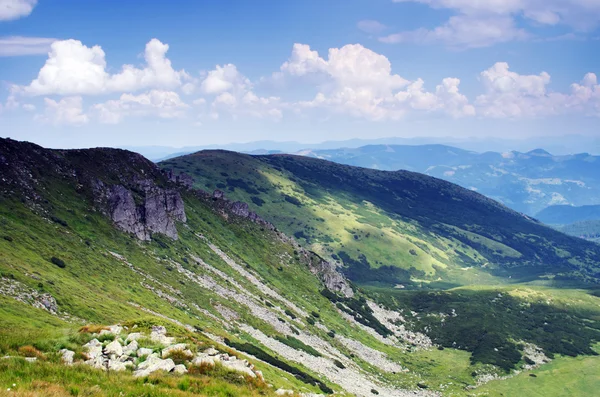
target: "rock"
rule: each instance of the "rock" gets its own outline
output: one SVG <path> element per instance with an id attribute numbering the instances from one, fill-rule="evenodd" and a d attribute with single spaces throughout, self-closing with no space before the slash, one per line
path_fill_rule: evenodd
<path id="1" fill-rule="evenodd" d="M 205 354 L 199 354 L 193 359 L 192 363 L 195 365 L 209 365 L 213 366 L 221 361 L 219 357 L 217 356 L 209 356 Z"/>
<path id="2" fill-rule="evenodd" d="M 213 199 L 219 200 L 224 198 L 224 192 L 220 190 L 215 190 L 213 193 Z"/>
<path id="3" fill-rule="evenodd" d="M 176 374 L 182 375 L 187 373 L 188 371 L 184 364 L 179 364 L 174 367 L 173 372 Z"/>
<path id="4" fill-rule="evenodd" d="M 220 352 L 214 348 L 212 347 L 210 347 L 204 351 L 204 353 L 210 356 L 215 356 L 220 354 Z"/>
<path id="5" fill-rule="evenodd" d="M 152 331 L 150 335 L 150 339 L 155 342 L 159 343 L 165 346 L 169 346 L 175 344 L 175 338 L 166 336 L 166 328 L 162 326 L 153 326 Z"/>
<path id="6" fill-rule="evenodd" d="M 193 354 L 189 349 L 188 350 L 186 344 L 181 343 L 179 344 L 172 345 L 167 347 L 162 350 L 162 358 L 165 358 L 170 354 L 175 351 L 181 351 L 186 355 L 192 358 Z"/>
<path id="7" fill-rule="evenodd" d="M 115 371 L 123 371 L 127 369 L 127 364 L 124 362 L 123 362 L 116 360 L 109 360 L 108 363 L 108 367 L 107 365 L 108 370 Z"/>
<path id="8" fill-rule="evenodd" d="M 31 362 L 35 362 L 37 361 L 37 357 L 25 357 L 25 360 L 28 362 L 33 363 Z"/>
<path id="9" fill-rule="evenodd" d="M 109 327 L 109 329 L 110 333 L 114 334 L 116 336 L 120 334 L 122 332 L 123 328 L 122 326 L 117 325 L 113 325 Z"/>
<path id="10" fill-rule="evenodd" d="M 107 189 L 102 186 L 97 189 L 105 196 L 106 205 L 108 209 L 108 214 L 118 228 L 134 235 L 141 240 L 150 240 L 153 233 L 161 233 L 175 240 L 178 238 L 175 221 L 186 222 L 184 203 L 178 191 L 169 189 L 163 189 L 157 186 L 153 182 L 149 181 L 138 181 L 138 189 L 144 198 L 140 205 L 136 204 L 132 191 L 121 185 L 114 185 Z"/>
<path id="11" fill-rule="evenodd" d="M 138 343 L 136 340 L 134 340 L 124 347 L 123 348 L 123 355 L 128 356 L 129 356 L 135 353 L 138 349 L 139 348 Z"/>
<path id="12" fill-rule="evenodd" d="M 83 348 L 87 350 L 86 351 L 88 359 L 92 360 L 96 358 L 102 354 L 102 343 L 97 340 L 98 339 L 94 339 L 87 343 L 88 344 L 83 345 Z"/>
<path id="13" fill-rule="evenodd" d="M 152 373 L 158 371 L 164 371 L 169 372 L 175 368 L 174 360 L 168 359 L 164 360 L 157 357 L 148 357 L 145 361 L 139 364 L 137 369 L 134 373 L 134 377 L 142 377 L 147 376 Z"/>
<path id="14" fill-rule="evenodd" d="M 231 212 L 241 217 L 248 218 L 250 213 L 249 208 L 247 203 L 243 202 L 234 202 L 231 208 Z"/>
<path id="15" fill-rule="evenodd" d="M 123 354 L 123 349 L 121 345 L 118 340 L 115 340 L 111 342 L 103 349 L 105 354 L 111 356 L 109 355 L 122 356 Z"/>
<path id="16" fill-rule="evenodd" d="M 148 348 L 139 348 L 137 351 L 137 355 L 138 357 L 147 356 L 151 355 L 153 352 L 153 350 Z"/>
<path id="17" fill-rule="evenodd" d="M 283 389 L 279 389 L 275 391 L 275 394 L 280 396 L 293 395 L 294 393 L 294 391 L 292 390 Z"/>
<path id="18" fill-rule="evenodd" d="M 248 367 L 246 363 L 240 360 L 230 360 L 226 361 L 222 361 L 221 364 L 224 368 L 237 372 L 239 372 L 254 378 L 256 377 L 256 374 Z"/>
<path id="19" fill-rule="evenodd" d="M 67 349 L 62 349 L 59 351 L 61 354 L 61 359 L 63 363 L 67 365 L 71 365 L 73 364 L 75 352 Z"/>
<path id="20" fill-rule="evenodd" d="M 132 333 L 127 336 L 126 341 L 127 342 L 132 341 L 136 341 L 139 339 L 143 338 L 144 335 L 142 333 L 136 332 L 138 333 Z"/>

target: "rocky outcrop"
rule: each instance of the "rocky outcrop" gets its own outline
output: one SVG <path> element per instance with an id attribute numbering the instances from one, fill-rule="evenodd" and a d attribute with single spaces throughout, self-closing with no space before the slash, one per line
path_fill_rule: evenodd
<path id="1" fill-rule="evenodd" d="M 176 222 L 186 222 L 184 203 L 179 192 L 174 189 L 162 189 L 149 180 L 136 181 L 137 188 L 134 196 L 134 190 L 120 185 L 107 186 L 98 180 L 94 187 L 96 200 L 119 229 L 134 234 L 139 240 L 149 240 L 155 232 L 176 240 L 178 236 Z"/>
<path id="2" fill-rule="evenodd" d="M 353 297 L 354 292 L 347 279 L 338 270 L 339 264 L 332 262 L 328 262 L 313 252 L 309 252 L 313 257 L 311 261 L 310 271 L 314 274 L 319 277 L 327 289 L 331 291 L 337 292 L 348 298 Z"/>
<path id="3" fill-rule="evenodd" d="M 193 186 L 195 181 L 194 181 L 193 177 L 188 174 L 184 173 L 175 174 L 174 170 L 171 169 L 164 172 L 169 181 L 175 184 L 180 185 L 190 190 Z"/>

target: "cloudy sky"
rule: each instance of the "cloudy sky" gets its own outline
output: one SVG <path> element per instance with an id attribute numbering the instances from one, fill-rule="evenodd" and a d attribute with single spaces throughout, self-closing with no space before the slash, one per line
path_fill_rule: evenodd
<path id="1" fill-rule="evenodd" d="M 433 136 L 513 138 L 600 134 L 600 0 L 211 0 L 193 1 L 33 0 L 0 0 L 0 136 L 36 142 L 51 147 L 146 145 L 182 146 L 263 140 L 314 142 L 358 138 Z"/>

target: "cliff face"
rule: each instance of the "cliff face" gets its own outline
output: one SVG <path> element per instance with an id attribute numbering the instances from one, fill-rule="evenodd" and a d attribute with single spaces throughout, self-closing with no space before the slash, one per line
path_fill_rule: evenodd
<path id="1" fill-rule="evenodd" d="M 105 148 L 82 150 L 48 150 L 32 144 L 5 139 L 0 139 L 0 193 L 6 197 L 18 197 L 26 200 L 30 207 L 44 217 L 52 214 L 52 205 L 44 198 L 52 188 L 52 183 L 76 186 L 77 192 L 91 201 L 93 208 L 109 217 L 119 229 L 134 234 L 139 240 L 150 240 L 155 232 L 173 239 L 178 239 L 176 222 L 186 222 L 184 203 L 176 185 L 188 182 L 180 178 L 174 179 L 167 177 L 151 162 L 140 155 L 122 150 Z"/>

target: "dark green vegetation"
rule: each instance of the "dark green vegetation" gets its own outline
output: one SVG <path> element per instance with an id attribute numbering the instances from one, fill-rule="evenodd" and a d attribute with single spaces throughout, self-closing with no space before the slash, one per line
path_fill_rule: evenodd
<path id="1" fill-rule="evenodd" d="M 553 155 L 541 149 L 534 150 L 524 153 L 514 151 L 505 153 L 493 152 L 478 153 L 449 146 L 432 144 L 428 145 L 372 145 L 355 148 L 348 148 L 308 151 L 306 155 L 329 160 L 343 164 L 390 171 L 405 170 L 419 172 L 455 183 L 469 189 L 474 189 L 483 194 L 505 204 L 515 210 L 533 216 L 545 208 L 555 204 L 557 199 L 564 203 L 578 206 L 598 204 L 600 193 L 600 157 L 583 153 L 572 155 Z"/>
<path id="2" fill-rule="evenodd" d="M 510 278 L 511 282 L 541 280 L 570 281 L 597 283 L 600 279 L 600 247 L 558 232 L 474 192 L 441 180 L 406 171 L 386 172 L 347 166 L 310 158 L 289 155 L 251 156 L 221 151 L 206 151 L 162 162 L 161 167 L 194 175 L 196 187 L 210 191 L 221 187 L 232 198 L 250 202 L 260 198 L 262 205 L 250 204 L 253 210 L 318 253 L 344 262 L 346 274 L 355 282 L 388 285 L 401 284 L 407 287 L 437 288 L 465 284 L 498 282 Z M 245 184 L 228 185 L 228 179 L 244 179 Z"/>
<path id="3" fill-rule="evenodd" d="M 507 371 L 515 368 L 522 360 L 523 342 L 532 343 L 542 348 L 549 358 L 554 358 L 554 354 L 574 357 L 578 355 L 598 355 L 592 348 L 596 342 L 600 342 L 600 309 L 592 306 L 577 310 L 562 302 L 551 305 L 543 291 L 524 299 L 524 293 L 532 295 L 532 291 L 520 290 L 511 290 L 458 289 L 450 291 L 424 292 L 404 292 L 382 291 L 375 294 L 382 303 L 397 310 L 413 311 L 418 314 L 410 319 L 415 329 L 422 331 L 428 330 L 427 334 L 440 346 L 465 350 L 471 353 L 471 363 L 493 364 Z"/>
<path id="4" fill-rule="evenodd" d="M 591 241 L 600 242 L 600 220 L 591 220 L 587 221 L 582 221 L 573 223 L 558 227 L 558 230 L 567 234 L 585 239 Z"/>
<path id="5" fill-rule="evenodd" d="M 504 369 L 528 364 L 523 345 L 535 342 L 562 367 L 580 366 L 586 374 L 600 368 L 592 346 L 597 339 L 600 299 L 584 290 L 561 290 L 529 285 L 460 288 L 439 292 L 434 289 L 485 281 L 498 284 L 530 279 L 539 284 L 551 284 L 552 277 L 593 281 L 594 245 L 561 235 L 480 196 L 441 181 L 409 173 L 386 174 L 293 157 L 255 158 L 220 152 L 198 161 L 192 157 L 177 160 L 173 165 L 194 172 L 197 184 L 207 190 L 220 187 L 232 199 L 243 199 L 290 235 L 297 232 L 299 241 L 321 256 L 345 261 L 345 271 L 360 283 L 351 299 L 329 291 L 311 270 L 315 256 L 291 243 L 266 223 L 257 223 L 231 212 L 225 202 L 175 184 L 151 163 L 134 154 L 120 150 L 56 151 L 11 141 L 0 141 L 0 311 L 0 354 L 16 357 L 0 363 L 0 391 L 17 384 L 15 395 L 55 396 L 60 395 L 178 395 L 239 396 L 273 395 L 277 387 L 309 393 L 348 391 L 352 394 L 394 396 L 398 390 L 432 391 L 451 396 L 471 395 L 480 375 L 505 374 Z M 135 380 L 129 372 L 109 374 L 82 366 L 64 367 L 59 362 L 58 349 L 69 348 L 82 358 L 82 345 L 90 335 L 77 332 L 82 324 L 99 324 L 95 328 L 119 322 L 146 330 L 153 324 L 164 324 L 176 338 L 199 349 L 212 345 L 253 363 L 273 389 L 219 368 L 190 367 L 187 376 L 161 373 Z M 141 207 L 151 193 L 161 198 L 165 188 L 179 193 L 185 206 L 186 222 L 175 222 L 178 240 L 156 232 L 147 242 L 118 229 L 107 214 L 118 202 L 103 203 L 98 181 L 104 186 L 119 185 L 131 192 L 134 203 Z M 442 346 L 422 349 L 417 339 L 404 338 L 395 328 L 402 326 L 410 333 L 423 331 Z M 371 302 L 375 299 L 404 318 L 390 324 Z M 592 389 L 588 383 L 577 384 L 572 396 Z M 39 363 L 25 363 L 23 356 L 39 356 Z M 148 219 L 152 206 L 147 206 L 142 215 Z M 219 342 L 226 339 L 236 352 Z M 398 282 L 407 288 L 387 288 Z"/>
<path id="6" fill-rule="evenodd" d="M 267 353 L 263 350 L 249 343 L 237 343 L 226 339 L 225 343 L 229 346 L 241 351 L 249 354 L 274 366 L 294 375 L 303 382 L 313 385 L 318 386 L 323 392 L 328 394 L 333 393 L 333 390 L 324 383 L 302 371 L 295 367 L 291 366 Z"/>

